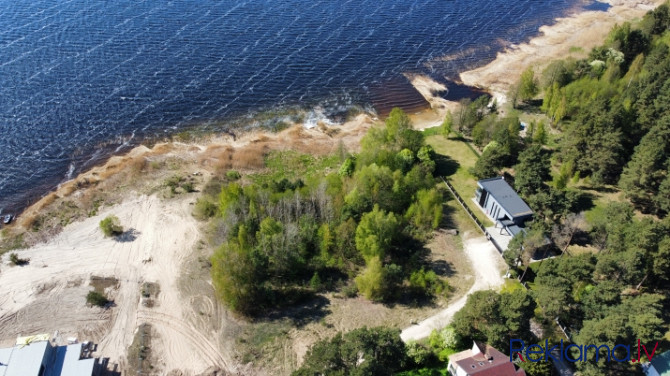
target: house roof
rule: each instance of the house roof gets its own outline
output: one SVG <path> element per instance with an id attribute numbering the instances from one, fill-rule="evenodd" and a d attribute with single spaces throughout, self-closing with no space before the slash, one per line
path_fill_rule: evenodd
<path id="1" fill-rule="evenodd" d="M 96 358 L 82 358 L 82 343 L 65 346 L 59 346 L 52 349 L 50 342 L 36 336 L 19 339 L 14 347 L 0 349 L 0 376 L 38 376 L 44 359 L 45 368 L 44 376 L 91 376 L 95 368 Z M 47 359 L 43 358 L 48 355 Z"/>
<path id="2" fill-rule="evenodd" d="M 660 376 L 670 376 L 670 350 L 665 352 L 657 355 L 652 358 L 651 363 L 654 368 Z"/>
<path id="3" fill-rule="evenodd" d="M 478 181 L 478 184 L 492 196 L 504 210 L 514 217 L 529 215 L 533 213 L 531 209 L 519 196 L 509 184 L 505 181 L 503 177 L 496 177 Z"/>
<path id="4" fill-rule="evenodd" d="M 24 345 L 17 345 L 12 348 L 7 348 L 0 350 L 0 361 L 2 364 L 0 367 L 0 375 L 7 376 L 38 376 L 41 364 L 47 350 L 47 346 L 51 346 L 48 341 L 29 342 Z"/>
<path id="5" fill-rule="evenodd" d="M 509 357 L 492 347 L 485 344 L 479 344 L 475 343 L 472 349 L 455 354 L 449 357 L 449 363 L 454 362 L 469 375 L 484 376 L 526 376 L 525 372 L 522 368 L 517 369 L 514 363 L 510 362 Z"/>

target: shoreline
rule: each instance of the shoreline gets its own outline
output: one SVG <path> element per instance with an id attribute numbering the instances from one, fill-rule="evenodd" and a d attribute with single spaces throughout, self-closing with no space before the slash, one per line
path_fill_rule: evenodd
<path id="1" fill-rule="evenodd" d="M 614 24 L 638 19 L 648 11 L 663 3 L 663 0 L 602 0 L 611 6 L 606 12 L 584 10 L 567 17 L 557 18 L 553 24 L 540 27 L 537 35 L 525 43 L 513 45 L 498 53 L 494 60 L 485 65 L 459 74 L 461 82 L 465 85 L 485 90 L 502 105 L 506 102 L 506 94 L 511 86 L 515 84 L 522 71 L 533 65 L 537 71 L 554 59 L 570 56 L 582 56 L 593 47 L 601 43 Z M 60 183 L 53 189 L 47 192 L 17 213 L 15 222 L 11 227 L 26 227 L 25 217 L 33 218 L 41 210 L 57 198 L 69 196 L 85 178 L 96 182 L 95 176 L 103 172 L 108 176 L 119 171 L 111 167 L 128 158 L 134 158 L 141 154 L 154 153 L 156 148 L 180 142 L 174 138 L 179 132 L 166 141 L 148 140 L 150 144 L 156 145 L 151 148 L 144 146 L 147 140 L 121 154 L 113 154 L 70 179 Z M 459 103 L 442 98 L 439 94 L 450 88 L 423 74 L 405 73 L 405 77 L 413 87 L 427 102 L 428 108 L 415 112 L 408 113 L 416 129 L 422 130 L 440 125 L 448 111 L 453 111 L 458 108 Z M 249 142 L 252 137 L 271 137 L 278 136 L 287 130 L 276 132 L 264 129 L 250 129 L 244 126 L 235 132 L 239 135 L 238 140 L 221 131 L 198 137 L 204 139 L 216 139 L 219 144 L 227 138 L 231 144 L 239 146 L 241 142 Z M 358 122 L 361 114 L 354 119 L 332 127 L 336 128 L 348 128 L 352 122 Z M 292 123 L 289 129 L 299 126 L 307 128 L 304 123 Z M 580 46 L 583 50 L 578 52 L 570 51 L 572 46 Z M 364 114 L 369 120 L 376 119 L 372 114 Z M 582 30 L 575 34 L 573 30 Z"/>
<path id="2" fill-rule="evenodd" d="M 530 66 L 538 73 L 553 60 L 565 58 L 570 56 L 578 58 L 585 56 L 593 47 L 602 44 L 614 24 L 638 20 L 648 11 L 653 9 L 664 2 L 664 0 L 597 0 L 610 5 L 607 11 L 582 10 L 568 16 L 556 18 L 554 23 L 541 26 L 534 37 L 524 43 L 511 45 L 499 52 L 492 61 L 482 66 L 459 73 L 460 82 L 465 85 L 487 91 L 501 106 L 507 102 L 507 94 L 511 87 L 516 84 L 522 72 Z M 427 111 L 436 113 L 434 117 L 444 118 L 447 111 L 454 111 L 458 106 L 458 102 L 446 100 L 437 94 L 450 88 L 423 74 L 411 74 L 407 73 L 406 77 L 431 106 Z M 579 47 L 578 51 L 571 51 L 571 47 Z M 439 125 L 441 121 L 434 120 L 434 125 Z"/>
<path id="3" fill-rule="evenodd" d="M 554 24 L 540 27 L 537 35 L 528 42 L 511 46 L 498 53 L 493 61 L 481 67 L 460 73 L 460 79 L 466 85 L 487 89 L 500 105 L 506 102 L 507 93 L 512 85 L 516 84 L 522 72 L 529 67 L 534 67 L 537 74 L 553 60 L 562 59 L 570 56 L 579 58 L 585 56 L 594 47 L 602 43 L 614 25 L 620 23 L 634 21 L 664 2 L 664 0 L 597 0 L 610 5 L 607 11 L 595 11 L 585 10 L 566 17 L 557 18 Z M 571 51 L 571 47 L 578 47 L 580 51 Z"/>
<path id="4" fill-rule="evenodd" d="M 270 151 L 291 149 L 318 154 L 336 151 L 339 140 L 350 150 L 358 149 L 357 143 L 369 128 L 380 121 L 370 114 L 360 114 L 345 123 L 330 126 L 322 123 L 313 127 L 303 123 L 294 123 L 285 129 L 277 132 L 259 128 L 251 129 L 241 129 L 233 134 L 229 132 L 220 132 L 198 135 L 192 140 L 183 141 L 173 138 L 167 141 L 150 143 L 151 148 L 142 143 L 119 155 L 113 155 L 100 163 L 63 182 L 22 210 L 11 224 L 4 227 L 14 233 L 29 230 L 35 219 L 52 205 L 60 200 L 83 195 L 90 189 L 96 189 L 102 183 L 134 168 L 139 164 L 159 158 L 174 157 L 180 159 L 199 160 L 199 168 L 213 174 L 221 159 L 233 157 L 233 153 L 244 154 L 249 149 L 257 149 L 258 156 Z"/>

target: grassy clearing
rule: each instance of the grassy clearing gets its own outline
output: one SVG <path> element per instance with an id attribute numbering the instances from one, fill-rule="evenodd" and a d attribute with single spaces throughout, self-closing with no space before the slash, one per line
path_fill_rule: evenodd
<path id="1" fill-rule="evenodd" d="M 463 141 L 455 139 L 448 139 L 439 135 L 427 137 L 426 141 L 433 147 L 436 152 L 446 158 L 447 167 L 443 169 L 446 175 L 450 180 L 456 190 L 480 221 L 486 226 L 493 226 L 493 224 L 470 199 L 474 197 L 474 193 L 477 187 L 477 179 L 470 173 L 470 169 L 473 168 L 478 158 L 477 154 Z"/>
<path id="2" fill-rule="evenodd" d="M 287 336 L 293 327 L 291 319 L 284 319 L 282 320 L 266 321 L 250 324 L 237 339 L 237 349 L 241 355 L 240 361 L 245 364 L 251 362 L 255 363 L 259 362 L 268 361 L 271 365 L 279 357 L 283 356 L 282 351 L 284 347 L 283 341 L 287 339 Z"/>
<path id="3" fill-rule="evenodd" d="M 340 157 L 336 155 L 329 155 L 320 157 L 293 151 L 276 151 L 268 154 L 265 158 L 265 163 L 266 171 L 255 174 L 249 176 L 255 183 L 261 186 L 286 179 L 293 182 L 300 179 L 307 183 L 311 177 L 322 176 L 338 169 L 341 162 Z"/>
<path id="4" fill-rule="evenodd" d="M 430 251 L 429 261 L 430 265 L 429 267 L 441 277 L 445 278 L 451 289 L 448 300 L 454 299 L 464 295 L 474 283 L 473 272 L 467 258 L 463 253 L 463 248 L 461 238 L 457 235 L 450 235 L 441 233 L 437 233 L 426 246 Z"/>

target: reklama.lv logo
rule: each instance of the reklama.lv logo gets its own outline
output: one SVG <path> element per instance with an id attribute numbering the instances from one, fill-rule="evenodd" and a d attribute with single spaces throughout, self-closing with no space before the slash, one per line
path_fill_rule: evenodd
<path id="1" fill-rule="evenodd" d="M 644 353 L 649 361 L 651 361 L 658 346 L 657 341 L 654 347 L 650 354 L 638 338 L 637 343 L 637 358 L 631 358 L 631 345 L 617 344 L 610 348 L 607 344 L 597 345 L 593 344 L 589 345 L 582 345 L 570 344 L 565 347 L 562 339 L 559 346 L 559 343 L 550 348 L 547 340 L 545 340 L 545 346 L 538 344 L 531 344 L 526 347 L 524 341 L 520 339 L 510 339 L 510 361 L 513 361 L 515 353 L 519 355 L 521 361 L 525 362 L 528 361 L 535 362 L 552 360 L 557 362 L 556 351 L 561 358 L 573 363 L 579 361 L 586 362 L 589 355 L 589 350 L 592 350 L 592 358 L 596 361 L 606 356 L 606 361 L 627 362 L 640 362 L 641 354 Z M 528 359 L 524 359 L 523 354 L 534 355 L 542 355 L 538 357 L 527 356 Z"/>

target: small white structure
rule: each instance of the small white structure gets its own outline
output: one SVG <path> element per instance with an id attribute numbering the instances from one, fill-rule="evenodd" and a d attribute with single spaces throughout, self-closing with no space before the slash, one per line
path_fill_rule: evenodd
<path id="1" fill-rule="evenodd" d="M 5 348 L 0 348 L 0 376 L 91 376 L 99 374 L 102 368 L 95 358 L 88 358 L 81 343 L 64 346 L 56 346 L 52 345 L 48 334 L 25 337 L 18 337 L 15 347 Z"/>

